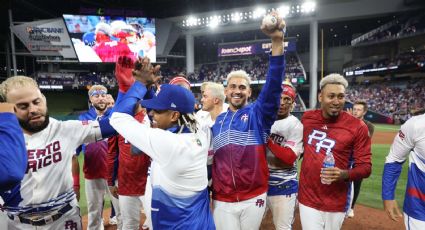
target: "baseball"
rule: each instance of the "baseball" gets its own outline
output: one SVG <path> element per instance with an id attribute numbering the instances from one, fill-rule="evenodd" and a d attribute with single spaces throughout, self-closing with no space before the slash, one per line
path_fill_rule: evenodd
<path id="1" fill-rule="evenodd" d="M 276 28 L 277 24 L 277 20 L 278 21 L 276 17 L 271 15 L 266 15 L 263 19 L 262 23 L 265 27 L 267 30 L 271 30 L 275 28 Z"/>

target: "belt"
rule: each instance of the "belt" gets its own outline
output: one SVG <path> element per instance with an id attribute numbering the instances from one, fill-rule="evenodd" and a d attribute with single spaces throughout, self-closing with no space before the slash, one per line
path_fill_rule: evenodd
<path id="1" fill-rule="evenodd" d="M 28 218 L 23 217 L 18 215 L 17 218 L 21 223 L 28 224 L 35 226 L 43 226 L 47 224 L 49 224 L 55 221 L 61 217 L 66 213 L 72 209 L 72 207 L 68 202 L 68 204 L 61 208 L 62 209 L 57 210 L 55 214 L 46 216 L 39 219 L 35 220 Z M 15 215 L 8 215 L 9 219 L 14 220 Z"/>

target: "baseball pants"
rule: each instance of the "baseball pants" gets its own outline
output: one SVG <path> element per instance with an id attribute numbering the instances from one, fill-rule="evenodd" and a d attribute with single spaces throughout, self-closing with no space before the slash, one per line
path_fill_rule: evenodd
<path id="1" fill-rule="evenodd" d="M 261 224 L 263 215 L 265 211 L 266 205 L 266 193 L 265 193 L 258 196 L 245 201 L 237 202 L 225 202 L 213 200 L 213 216 L 216 227 L 217 230 L 233 229 L 248 230 L 258 230 Z"/>
<path id="2" fill-rule="evenodd" d="M 103 219 L 103 204 L 105 195 L 108 194 L 111 200 L 115 210 L 118 224 L 117 223 L 117 228 L 120 229 L 122 228 L 121 212 L 120 212 L 118 199 L 112 196 L 109 190 L 106 179 L 85 179 L 85 186 L 87 202 L 88 216 L 88 223 L 87 230 L 104 230 Z"/>
<path id="3" fill-rule="evenodd" d="M 273 218 L 273 222 L 277 230 L 288 230 L 292 229 L 292 225 L 294 221 L 294 214 L 297 201 L 297 193 L 289 195 L 285 195 L 267 196 L 267 207 L 271 210 Z"/>
<path id="4" fill-rule="evenodd" d="M 345 212 L 328 212 L 320 211 L 310 207 L 304 205 L 300 203 L 299 206 L 301 222 L 303 230 L 332 230 L 341 229 L 341 227 L 345 218 Z"/>
<path id="5" fill-rule="evenodd" d="M 147 180 L 144 199 L 145 199 L 144 204 L 144 209 L 146 217 L 146 221 L 144 222 L 143 229 L 149 228 L 150 230 L 153 229 L 151 215 L 151 211 L 152 193 L 152 188 L 150 175 L 148 175 Z"/>
<path id="6" fill-rule="evenodd" d="M 140 221 L 140 215 L 141 211 L 144 207 L 145 197 L 143 196 L 130 196 L 120 195 L 119 198 L 119 203 L 121 214 L 123 225 L 123 230 L 137 230 L 139 229 Z"/>
<path id="7" fill-rule="evenodd" d="M 404 221 L 406 229 L 411 230 L 421 230 L 425 229 L 425 221 L 423 221 L 413 218 L 409 216 L 405 213 L 404 214 Z"/>
<path id="8" fill-rule="evenodd" d="M 82 230 L 82 224 L 81 220 L 80 211 L 76 198 L 74 201 L 70 202 L 72 209 L 67 212 L 57 220 L 49 224 L 41 226 L 35 226 L 28 224 L 21 223 L 17 220 L 12 220 L 8 218 L 8 230 L 56 230 L 60 229 L 69 230 Z M 3 229 L 3 225 L 1 228 Z"/>

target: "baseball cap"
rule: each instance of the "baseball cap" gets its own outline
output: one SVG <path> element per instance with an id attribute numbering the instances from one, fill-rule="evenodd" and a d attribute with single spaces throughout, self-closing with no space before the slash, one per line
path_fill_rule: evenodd
<path id="1" fill-rule="evenodd" d="M 296 93 L 294 87 L 293 89 L 292 85 L 288 84 L 282 84 L 282 86 L 281 86 L 283 91 L 282 92 L 283 95 L 287 95 L 287 96 L 291 97 L 292 100 L 295 100 Z"/>
<path id="2" fill-rule="evenodd" d="M 174 85 L 178 85 L 183 84 L 187 86 L 187 88 L 189 88 L 190 90 L 191 85 L 189 81 L 184 77 L 182 75 L 178 75 L 176 76 L 172 79 L 170 80 L 169 84 Z"/>
<path id="3" fill-rule="evenodd" d="M 191 91 L 187 89 L 177 85 L 163 84 L 159 88 L 156 95 L 153 99 L 145 100 L 141 101 L 141 105 L 146 108 L 150 109 L 161 110 L 170 110 L 177 111 L 183 113 L 194 113 L 195 99 Z"/>

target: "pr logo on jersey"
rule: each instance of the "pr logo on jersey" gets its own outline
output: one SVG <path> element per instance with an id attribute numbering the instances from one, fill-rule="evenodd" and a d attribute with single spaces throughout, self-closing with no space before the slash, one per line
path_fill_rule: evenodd
<path id="1" fill-rule="evenodd" d="M 319 153 L 322 148 L 326 150 L 326 154 L 328 154 L 333 151 L 332 150 L 332 149 L 335 145 L 335 140 L 328 138 L 327 137 L 327 133 L 318 130 L 314 130 L 313 128 L 312 134 L 311 132 L 308 136 L 308 143 L 309 145 L 313 145 L 316 147 L 315 150 L 316 153 Z M 312 142 L 315 140 L 315 143 Z"/>
<path id="2" fill-rule="evenodd" d="M 262 199 L 257 199 L 256 204 L 256 206 L 260 207 L 260 208 L 264 206 L 265 201 Z"/>
<path id="3" fill-rule="evenodd" d="M 65 223 L 65 229 L 68 230 L 78 230 L 78 224 L 75 222 L 71 220 L 67 221 Z"/>

